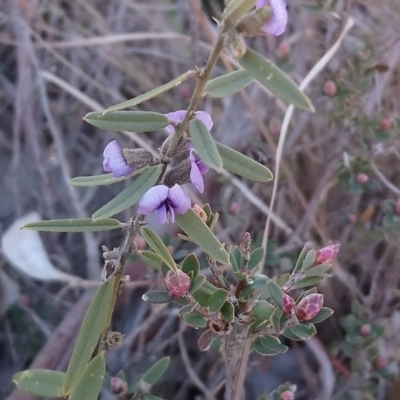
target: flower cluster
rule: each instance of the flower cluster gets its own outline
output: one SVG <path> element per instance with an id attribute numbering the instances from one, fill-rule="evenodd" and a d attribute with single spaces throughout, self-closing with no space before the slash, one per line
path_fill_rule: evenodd
<path id="1" fill-rule="evenodd" d="M 322 294 L 314 293 L 310 294 L 306 296 L 296 305 L 292 297 L 285 293 L 284 292 L 282 300 L 282 309 L 285 314 L 289 316 L 295 314 L 300 321 L 307 321 L 312 319 L 317 316 L 322 307 L 324 302 L 324 298 Z"/>
<path id="2" fill-rule="evenodd" d="M 181 176 L 187 176 L 189 179 L 180 179 L 179 182 L 168 182 L 168 185 L 164 184 L 160 184 L 153 187 L 146 192 L 140 201 L 138 212 L 147 216 L 157 210 L 159 221 L 163 224 L 170 221 L 174 223 L 175 217 L 175 212 L 183 214 L 191 207 L 191 202 L 190 198 L 184 191 L 180 185 L 185 183 L 190 182 L 197 188 L 200 193 L 204 193 L 204 184 L 203 175 L 209 171 L 209 167 L 195 154 L 195 150 L 189 140 L 185 148 L 188 153 L 187 162 L 183 162 L 176 168 Z M 123 149 L 116 140 L 112 140 L 106 147 L 103 153 L 104 158 L 103 163 L 103 169 L 107 172 L 111 172 L 115 178 L 126 177 L 139 168 L 150 165 L 153 161 L 153 159 L 146 150 L 140 149 L 135 150 L 127 149 Z M 171 124 L 167 126 L 168 133 L 173 134 L 176 128 L 181 124 L 185 117 L 187 112 L 186 110 L 180 110 L 165 114 Z M 213 123 L 211 116 L 207 113 L 203 111 L 198 111 L 194 113 L 194 118 L 202 121 L 208 130 L 211 130 Z"/>

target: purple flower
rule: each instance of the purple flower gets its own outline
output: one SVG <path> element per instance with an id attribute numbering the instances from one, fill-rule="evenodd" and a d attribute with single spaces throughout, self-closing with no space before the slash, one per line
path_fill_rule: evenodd
<path id="1" fill-rule="evenodd" d="M 108 172 L 112 172 L 114 177 L 118 178 L 120 177 L 127 176 L 134 170 L 133 166 L 128 164 L 123 154 L 121 147 L 116 140 L 112 140 L 106 147 L 103 152 L 104 159 L 103 162 L 103 167 L 104 171 Z"/>
<path id="2" fill-rule="evenodd" d="M 189 158 L 191 163 L 190 178 L 191 181 L 194 186 L 198 189 L 200 193 L 204 193 L 204 181 L 202 175 L 206 174 L 209 170 L 209 167 L 205 164 L 203 162 L 200 158 L 195 157 L 194 153 L 194 149 L 191 149 L 190 152 Z"/>
<path id="3" fill-rule="evenodd" d="M 271 34 L 277 36 L 283 34 L 286 28 L 288 16 L 286 8 L 286 4 L 285 0 L 257 0 L 256 9 L 259 9 L 264 7 L 269 6 L 271 10 L 270 18 L 269 22 L 262 26 L 262 31 L 268 34 Z"/>
<path id="4" fill-rule="evenodd" d="M 158 185 L 153 187 L 146 192 L 139 203 L 138 213 L 141 214 L 148 215 L 157 210 L 159 220 L 161 224 L 171 221 L 174 222 L 175 218 L 175 211 L 183 215 L 191 206 L 191 202 L 190 198 L 177 183 L 174 186 L 170 188 L 165 185 Z"/>
<path id="5" fill-rule="evenodd" d="M 169 121 L 174 123 L 177 124 L 182 123 L 182 122 L 186 115 L 187 111 L 185 110 L 180 110 L 172 112 L 165 114 L 165 115 L 169 120 Z M 195 119 L 202 121 L 207 128 L 208 131 L 210 131 L 213 125 L 213 122 L 211 116 L 207 113 L 203 111 L 199 111 L 195 112 Z M 168 125 L 167 129 L 168 129 L 171 134 L 175 132 L 175 129 L 173 125 Z"/>

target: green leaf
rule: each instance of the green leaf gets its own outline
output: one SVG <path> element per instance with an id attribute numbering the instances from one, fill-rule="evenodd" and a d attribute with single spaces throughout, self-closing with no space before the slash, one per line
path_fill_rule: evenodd
<path id="1" fill-rule="evenodd" d="M 286 328 L 282 333 L 283 336 L 291 340 L 298 341 L 302 341 L 303 339 L 295 334 L 292 330 L 291 328 Z"/>
<path id="2" fill-rule="evenodd" d="M 236 22 L 239 18 L 243 16 L 251 10 L 256 4 L 256 0 L 232 0 L 228 2 L 228 3 L 224 11 L 223 19 L 226 26 L 228 26 Z"/>
<path id="3" fill-rule="evenodd" d="M 307 277 L 310 276 L 315 276 L 324 277 L 325 275 L 333 266 L 332 264 L 321 264 L 316 266 L 315 266 L 307 270 L 304 275 Z"/>
<path id="4" fill-rule="evenodd" d="M 107 319 L 109 307 L 111 306 L 112 302 L 114 277 L 100 284 L 90 304 L 82 323 L 74 349 L 68 366 L 62 392 L 69 394 L 82 374 L 91 357 L 100 337 L 102 329 Z"/>
<path id="5" fill-rule="evenodd" d="M 233 304 L 230 302 L 225 302 L 220 310 L 220 312 L 228 324 L 229 323 L 234 323 L 235 311 Z"/>
<path id="6" fill-rule="evenodd" d="M 235 150 L 220 143 L 216 142 L 217 148 L 221 157 L 224 169 L 225 169 L 233 173 L 253 181 L 266 182 L 270 181 L 273 177 L 272 172 L 268 168 L 261 164 Z"/>
<path id="7" fill-rule="evenodd" d="M 323 321 L 332 315 L 334 311 L 331 309 L 326 307 L 322 307 L 318 314 L 312 319 L 308 321 L 309 323 L 314 324 L 319 323 Z"/>
<path id="8" fill-rule="evenodd" d="M 286 274 L 281 275 L 277 281 L 278 286 L 282 287 L 280 288 L 284 287 L 284 286 L 288 281 L 290 277 L 290 274 L 288 273 L 284 273 Z"/>
<path id="9" fill-rule="evenodd" d="M 157 304 L 167 303 L 171 301 L 172 301 L 172 297 L 170 295 L 168 291 L 165 291 L 157 290 L 155 291 L 149 291 L 142 295 L 142 299 L 147 302 Z"/>
<path id="10" fill-rule="evenodd" d="M 263 355 L 275 355 L 281 353 L 285 353 L 288 349 L 288 347 L 280 343 L 279 339 L 273 336 L 267 335 L 268 336 L 257 337 L 253 342 L 254 349 L 259 353 Z"/>
<path id="11" fill-rule="evenodd" d="M 215 142 L 212 137 L 210 133 L 206 127 L 203 122 L 197 119 L 193 119 L 190 123 L 190 132 L 191 140 L 197 153 L 204 163 L 215 170 L 220 171 L 222 167 L 222 161 Z"/>
<path id="12" fill-rule="evenodd" d="M 250 313 L 258 319 L 262 321 L 264 321 L 269 320 L 276 308 L 273 306 L 268 302 L 264 300 L 258 300 Z"/>
<path id="13" fill-rule="evenodd" d="M 231 259 L 232 267 L 233 271 L 240 271 L 243 264 L 243 258 L 242 253 L 238 246 L 234 246 L 231 252 Z"/>
<path id="14" fill-rule="evenodd" d="M 188 71 L 180 75 L 176 78 L 167 83 L 160 86 L 148 92 L 131 99 L 110 107 L 103 111 L 102 115 L 105 115 L 111 112 L 119 111 L 131 107 L 133 107 L 141 103 L 151 99 L 179 85 L 184 81 L 198 74 L 198 71 Z"/>
<path id="15" fill-rule="evenodd" d="M 198 259 L 195 254 L 194 255 L 193 253 L 186 256 L 182 263 L 182 271 L 186 273 L 187 275 L 191 270 L 193 273 L 193 278 L 194 278 L 198 275 L 200 268 L 200 264 Z"/>
<path id="16" fill-rule="evenodd" d="M 193 293 L 194 293 L 200 289 L 203 285 L 206 280 L 206 276 L 202 274 L 200 274 L 193 278 L 191 285 L 190 292 Z"/>
<path id="17" fill-rule="evenodd" d="M 322 280 L 323 278 L 319 276 L 310 276 L 301 279 L 298 281 L 294 283 L 292 287 L 295 289 L 303 288 L 305 287 L 314 285 Z"/>
<path id="18" fill-rule="evenodd" d="M 229 292 L 223 289 L 219 288 L 214 291 L 214 292 L 210 297 L 208 301 L 208 307 L 210 312 L 214 312 L 219 311 L 227 299 L 229 295 Z"/>
<path id="19" fill-rule="evenodd" d="M 182 318 L 185 323 L 190 326 L 194 328 L 202 328 L 206 327 L 208 322 L 206 318 L 204 317 L 199 313 L 195 311 L 193 311 L 193 312 L 185 314 L 182 315 Z"/>
<path id="20" fill-rule="evenodd" d="M 176 222 L 189 238 L 200 247 L 215 260 L 222 264 L 229 264 L 229 255 L 211 230 L 191 208 L 184 214 L 175 214 Z"/>
<path id="21" fill-rule="evenodd" d="M 97 355 L 91 360 L 84 370 L 83 373 L 77 376 L 78 381 L 72 390 L 70 395 L 69 400 L 97 400 L 102 387 L 105 374 L 105 360 L 103 355 Z"/>
<path id="22" fill-rule="evenodd" d="M 158 361 L 142 376 L 141 380 L 151 386 L 158 382 L 161 377 L 165 372 L 170 362 L 170 357 L 164 357 Z"/>
<path id="23" fill-rule="evenodd" d="M 206 94 L 212 97 L 217 98 L 224 97 L 233 94 L 242 90 L 250 84 L 254 80 L 246 71 L 242 70 L 238 70 L 218 77 L 211 80 L 206 84 L 205 89 Z"/>
<path id="24" fill-rule="evenodd" d="M 121 212 L 137 203 L 147 191 L 157 183 L 158 179 L 162 172 L 162 165 L 150 167 L 137 178 L 133 182 L 133 183 L 122 191 L 114 198 L 94 213 L 91 217 L 95 220 L 112 216 Z"/>
<path id="25" fill-rule="evenodd" d="M 275 331 L 275 332 L 279 332 L 281 327 L 281 320 L 283 315 L 283 311 L 279 308 L 277 308 L 273 313 L 271 317 L 270 316 L 271 323 Z"/>
<path id="26" fill-rule="evenodd" d="M 122 131 L 135 132 L 137 133 L 155 131 L 162 129 L 168 126 L 169 124 L 168 118 L 163 114 L 154 112 L 140 111 L 118 111 L 104 115 L 99 112 L 89 112 L 84 118 L 85 121 L 94 126 L 105 130 L 116 131 Z"/>
<path id="27" fill-rule="evenodd" d="M 161 257 L 157 254 L 151 251 L 143 250 L 137 252 L 143 260 L 146 263 L 157 271 L 161 272 L 161 265 L 162 261 Z"/>
<path id="28" fill-rule="evenodd" d="M 197 290 L 193 293 L 193 296 L 196 301 L 203 307 L 207 307 L 208 305 L 208 301 L 210 297 L 211 293 L 205 286 L 205 284 L 208 282 L 204 282 L 204 284 Z"/>
<path id="29" fill-rule="evenodd" d="M 310 249 L 305 255 L 304 260 L 303 259 L 301 270 L 304 271 L 308 269 L 314 264 L 316 257 L 316 252 L 314 249 Z"/>
<path id="30" fill-rule="evenodd" d="M 28 224 L 22 227 L 21 229 L 30 229 L 38 231 L 63 232 L 92 232 L 110 230 L 120 228 L 122 228 L 122 224 L 118 220 L 109 218 L 101 219 L 94 221 L 90 218 L 86 218 L 82 219 L 70 219 L 48 220 L 40 221 Z"/>
<path id="31" fill-rule="evenodd" d="M 301 269 L 302 265 L 302 263 L 306 255 L 309 250 L 309 247 L 306 245 L 305 244 L 301 251 L 295 265 L 293 272 L 293 274 L 297 272 Z"/>
<path id="32" fill-rule="evenodd" d="M 278 307 L 282 308 L 282 304 L 283 292 L 282 290 L 277 283 L 271 280 L 268 280 L 266 284 L 269 292 L 271 296 L 275 302 L 278 306 Z"/>
<path id="33" fill-rule="evenodd" d="M 257 248 L 252 251 L 250 257 L 248 264 L 248 269 L 252 269 L 256 267 L 262 260 L 264 256 L 264 250 L 261 246 L 260 248 Z"/>
<path id="34" fill-rule="evenodd" d="M 173 271 L 177 272 L 177 267 L 174 260 L 172 256 L 165 245 L 161 239 L 154 231 L 147 227 L 143 227 L 141 230 L 141 234 L 147 243 L 159 256 L 166 265 Z"/>
<path id="35" fill-rule="evenodd" d="M 38 396 L 49 397 L 62 397 L 63 393 L 63 384 L 65 377 L 65 373 L 43 369 L 33 369 L 19 372 L 13 376 L 13 380 L 16 384 L 19 390 Z"/>
<path id="36" fill-rule="evenodd" d="M 104 174 L 89 176 L 84 176 L 76 177 L 72 178 L 69 182 L 70 185 L 75 186 L 89 187 L 100 186 L 108 185 L 120 182 L 131 178 L 142 173 L 150 167 L 145 167 L 143 168 L 137 169 L 128 175 L 119 178 L 115 178 L 112 173 Z"/>
<path id="37" fill-rule="evenodd" d="M 248 48 L 245 54 L 239 61 L 240 65 L 255 79 L 279 98 L 284 101 L 292 104 L 296 107 L 305 110 L 314 112 L 315 110 L 309 98 L 302 92 L 291 78 L 270 61 L 264 58 L 252 49 Z"/>
<path id="38" fill-rule="evenodd" d="M 312 336 L 316 334 L 316 330 L 314 325 L 309 323 L 298 323 L 300 324 L 293 326 L 295 327 L 290 328 L 292 333 L 298 337 L 302 340 L 307 340 Z"/>

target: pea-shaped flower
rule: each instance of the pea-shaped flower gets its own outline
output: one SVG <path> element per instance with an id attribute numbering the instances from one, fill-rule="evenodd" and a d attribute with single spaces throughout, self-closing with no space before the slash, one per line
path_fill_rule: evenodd
<path id="1" fill-rule="evenodd" d="M 206 174 L 209 170 L 209 168 L 200 158 L 196 157 L 194 153 L 194 149 L 191 149 L 190 152 L 189 159 L 191 163 L 190 178 L 191 183 L 198 189 L 200 193 L 204 193 L 204 182 L 203 177 L 202 175 Z"/>
<path id="2" fill-rule="evenodd" d="M 288 14 L 286 8 L 286 4 L 285 0 L 257 0 L 256 9 L 259 9 L 268 6 L 270 7 L 270 18 L 268 22 L 262 26 L 261 30 L 266 33 L 273 35 L 278 36 L 284 33 L 287 24 Z"/>
<path id="3" fill-rule="evenodd" d="M 158 185 L 153 187 L 146 192 L 139 203 L 138 213 L 141 214 L 148 215 L 157 210 L 158 217 L 161 224 L 171 221 L 171 222 L 175 222 L 175 212 L 182 214 L 186 213 L 191 206 L 191 201 L 189 197 L 178 184 L 176 184 L 170 188 L 165 185 Z"/>
<path id="4" fill-rule="evenodd" d="M 134 169 L 133 165 L 129 165 L 125 157 L 124 158 L 123 150 L 117 141 L 113 139 L 106 147 L 103 152 L 104 159 L 103 162 L 103 167 L 104 171 L 108 172 L 112 172 L 113 176 L 117 178 L 129 175 Z"/>
<path id="5" fill-rule="evenodd" d="M 180 110 L 176 111 L 165 114 L 169 121 L 175 124 L 181 124 L 184 119 L 186 115 L 187 111 L 185 110 Z M 195 119 L 197 119 L 203 122 L 206 127 L 209 132 L 213 126 L 213 122 L 211 117 L 207 112 L 203 111 L 198 111 L 196 112 L 195 113 Z M 171 134 L 175 132 L 175 128 L 171 123 L 167 128 Z"/>

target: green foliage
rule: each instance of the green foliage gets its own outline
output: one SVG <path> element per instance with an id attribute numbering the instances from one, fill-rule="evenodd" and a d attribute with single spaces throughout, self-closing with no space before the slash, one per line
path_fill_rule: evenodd
<path id="1" fill-rule="evenodd" d="M 61 397 L 63 393 L 63 385 L 65 377 L 65 374 L 61 372 L 43 369 L 34 369 L 22 371 L 14 375 L 13 380 L 16 384 L 19 390 L 38 396 L 49 397 Z"/>
<path id="2" fill-rule="evenodd" d="M 168 291 L 154 290 L 156 291 L 149 291 L 145 293 L 142 297 L 142 299 L 148 302 L 156 304 L 167 303 L 171 301 L 172 299 Z"/>
<path id="3" fill-rule="evenodd" d="M 158 382 L 167 369 L 169 365 L 170 361 L 170 357 L 164 357 L 158 361 L 145 373 L 143 375 L 141 379 L 147 384 L 152 386 L 153 385 Z"/>
<path id="4" fill-rule="evenodd" d="M 110 218 L 105 218 L 94 221 L 89 218 L 84 218 L 82 219 L 70 219 L 48 220 L 40 221 L 32 223 L 26 225 L 21 229 L 30 229 L 38 231 L 57 232 L 93 232 L 109 230 L 120 228 L 123 226 L 118 220 Z"/>
<path id="5" fill-rule="evenodd" d="M 225 97 L 235 93 L 242 90 L 250 84 L 254 80 L 246 71 L 242 70 L 238 70 L 218 77 L 211 80 L 206 84 L 205 89 L 206 93 L 210 96 L 216 98 Z"/>

